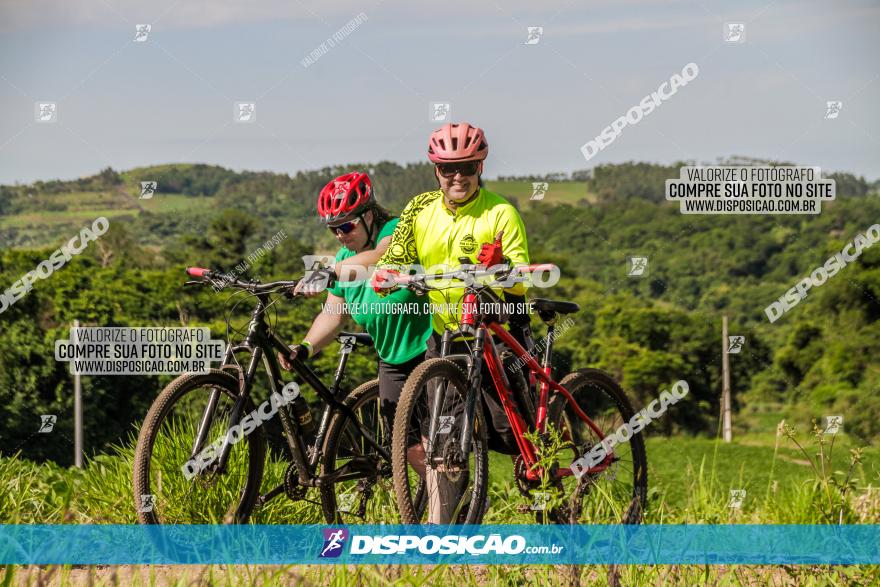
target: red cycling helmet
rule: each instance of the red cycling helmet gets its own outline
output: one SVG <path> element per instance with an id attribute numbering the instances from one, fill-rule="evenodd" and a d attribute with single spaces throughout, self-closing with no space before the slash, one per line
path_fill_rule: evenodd
<path id="1" fill-rule="evenodd" d="M 361 172 L 352 172 L 336 178 L 327 183 L 321 191 L 318 200 L 317 208 L 319 214 L 328 225 L 363 212 L 375 205 L 376 201 L 369 176 Z"/>
<path id="2" fill-rule="evenodd" d="M 433 132 L 429 140 L 428 157 L 433 163 L 443 163 L 462 162 L 487 159 L 488 151 L 488 144 L 483 130 L 466 123 L 454 124 L 448 123 Z"/>

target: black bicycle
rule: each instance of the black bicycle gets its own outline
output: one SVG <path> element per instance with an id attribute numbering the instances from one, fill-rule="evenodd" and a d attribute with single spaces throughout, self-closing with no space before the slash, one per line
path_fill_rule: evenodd
<path id="1" fill-rule="evenodd" d="M 206 373 L 186 373 L 173 380 L 154 401 L 140 430 L 135 456 L 133 486 L 140 524 L 246 523 L 256 508 L 264 508 L 274 498 L 282 494 L 295 501 L 306 500 L 309 488 L 318 488 L 324 520 L 328 523 L 354 523 L 387 519 L 394 502 L 390 481 L 390 430 L 386 430 L 380 411 L 378 380 L 368 381 L 346 395 L 341 384 L 350 352 L 358 346 L 372 346 L 372 339 L 366 333 L 340 333 L 341 354 L 332 385 L 328 388 L 299 356 L 291 361 L 293 371 L 318 394 L 324 405 L 316 429 L 312 414 L 302 399 L 294 400 L 298 386 L 284 382 L 275 352 L 290 353 L 287 346 L 271 327 L 266 312 L 282 296 L 289 297 L 297 281 L 258 282 L 228 279 L 219 272 L 189 267 L 187 274 L 200 279 L 186 283 L 239 290 L 257 302 L 241 344 L 227 344 L 223 365 Z M 282 456 L 276 463 L 269 459 L 270 469 L 279 471 L 276 485 L 264 494 L 260 493 L 267 462 L 267 431 L 279 420 L 283 431 Z M 268 374 L 270 397 L 256 407 L 251 392 L 260 361 Z M 236 356 L 239 352 L 250 356 L 242 365 Z M 386 486 L 379 496 L 376 486 Z"/>

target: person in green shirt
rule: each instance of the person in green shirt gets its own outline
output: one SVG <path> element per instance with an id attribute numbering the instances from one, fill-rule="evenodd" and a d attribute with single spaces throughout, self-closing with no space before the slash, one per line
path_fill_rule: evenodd
<path id="1" fill-rule="evenodd" d="M 312 356 L 333 340 L 341 329 L 345 315 L 349 315 L 372 336 L 379 359 L 378 370 L 382 416 L 390 432 L 397 402 L 406 379 L 413 369 L 424 360 L 427 341 L 431 333 L 431 318 L 424 301 L 406 289 L 381 297 L 370 287 L 365 268 L 374 265 L 387 248 L 399 219 L 377 204 L 369 175 L 353 171 L 330 181 L 321 191 L 317 206 L 319 214 L 341 245 L 333 266 L 313 271 L 296 286 L 294 293 L 314 296 L 327 289 L 327 298 L 321 313 L 316 317 L 302 342 L 291 346 L 289 358 L 279 353 L 281 367 L 290 370 L 290 360 L 297 356 Z"/>

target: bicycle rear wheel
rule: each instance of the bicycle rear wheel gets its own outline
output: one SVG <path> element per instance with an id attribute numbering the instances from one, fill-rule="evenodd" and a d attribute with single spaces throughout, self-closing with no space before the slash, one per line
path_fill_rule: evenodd
<path id="1" fill-rule="evenodd" d="M 141 427 L 135 453 L 133 487 L 139 522 L 145 524 L 210 524 L 247 522 L 259 493 L 266 453 L 265 437 L 261 427 L 257 427 L 249 435 L 232 445 L 228 461 L 222 471 L 218 469 L 218 459 L 192 459 L 193 454 L 207 455 L 204 451 L 208 446 L 223 439 L 230 427 L 231 412 L 239 393 L 239 380 L 222 371 L 213 369 L 207 374 L 184 374 L 172 381 L 154 401 Z M 205 440 L 200 446 L 195 446 L 198 428 L 214 391 L 217 399 Z M 254 411 L 253 402 L 247 401 L 243 407 L 242 417 Z"/>
<path id="2" fill-rule="evenodd" d="M 392 439 L 392 461 L 393 481 L 402 523 L 413 524 L 429 522 L 440 523 L 475 524 L 482 520 L 488 483 L 488 452 L 485 427 L 478 397 L 475 410 L 470 450 L 466 459 L 459 454 L 458 447 L 462 429 L 469 383 L 465 374 L 454 362 L 443 358 L 436 358 L 424 362 L 412 372 L 403 388 L 395 415 Z M 428 439 L 431 410 L 435 404 L 438 408 L 436 423 L 438 427 L 431 463 L 426 461 L 424 450 Z"/>
<path id="3" fill-rule="evenodd" d="M 322 478 L 341 471 L 345 472 L 335 481 L 321 486 L 322 507 L 325 519 L 329 524 L 374 523 L 389 521 L 395 517 L 396 505 L 391 479 L 391 465 L 364 438 L 351 418 L 343 412 L 336 412 L 329 424 L 323 449 Z M 390 452 L 391 431 L 387 429 L 380 410 L 379 380 L 373 380 L 359 386 L 345 398 L 344 403 L 351 409 L 362 426 L 385 448 Z"/>
<path id="4" fill-rule="evenodd" d="M 639 430 L 625 443 L 618 443 L 613 449 L 613 463 L 600 473 L 583 474 L 579 480 L 571 477 L 564 482 L 571 491 L 568 522 L 574 524 L 633 524 L 641 521 L 647 499 L 647 463 L 643 432 Z M 604 435 L 614 434 L 623 423 L 629 422 L 635 412 L 625 393 L 609 375 L 596 369 L 582 369 L 568 375 L 560 382 L 572 395 L 580 407 Z M 563 435 L 572 459 L 560 459 L 560 465 L 565 467 L 588 452 L 601 441 L 596 432 L 581 420 L 561 394 L 554 394 L 550 407 L 550 420 Z"/>

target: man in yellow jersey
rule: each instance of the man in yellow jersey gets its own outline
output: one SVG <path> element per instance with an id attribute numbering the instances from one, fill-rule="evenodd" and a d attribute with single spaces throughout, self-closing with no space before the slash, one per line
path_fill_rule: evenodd
<path id="1" fill-rule="evenodd" d="M 493 265 L 501 262 L 501 251 L 515 265 L 529 263 L 525 228 L 516 208 L 500 196 L 482 187 L 483 162 L 489 151 L 483 130 L 462 123 L 445 125 L 433 133 L 429 142 L 428 157 L 436 164 L 435 173 L 440 189 L 418 195 L 409 202 L 403 211 L 388 248 L 377 264 L 381 268 L 401 270 L 408 265 L 419 264 L 425 267 L 444 266 L 448 272 L 461 265 L 459 259 L 463 257 Z M 459 317 L 455 310 L 463 294 L 462 288 L 445 292 L 430 292 L 431 302 L 447 310 L 433 313 L 434 332 L 441 334 L 447 326 L 457 324 Z M 504 291 L 521 297 L 524 292 L 524 285 L 520 283 Z M 495 244 L 496 237 L 502 230 L 501 244 Z"/>
<path id="2" fill-rule="evenodd" d="M 483 130 L 465 123 L 445 125 L 431 134 L 427 155 L 434 164 L 439 189 L 421 194 L 412 199 L 403 210 L 389 246 L 377 264 L 379 269 L 374 277 L 374 288 L 380 292 L 388 273 L 405 269 L 407 265 L 419 264 L 427 268 L 442 266 L 442 271 L 450 271 L 460 266 L 462 257 L 491 267 L 502 262 L 502 253 L 515 265 L 529 263 L 525 228 L 517 209 L 502 197 L 484 188 L 481 176 L 489 147 Z M 434 332 L 428 342 L 427 359 L 440 356 L 440 340 L 445 329 L 455 329 L 459 321 L 459 308 L 464 288 L 430 291 L 430 301 L 441 309 L 432 315 Z M 495 392 L 483 393 L 483 410 L 487 417 L 489 448 L 507 454 L 517 454 L 518 450 L 509 421 Z M 511 294 L 520 300 L 525 288 L 524 284 L 518 283 L 504 291 L 506 300 L 511 302 Z M 528 316 L 519 318 L 518 326 L 528 325 Z M 488 375 L 482 379 L 486 383 L 492 382 Z M 418 452 L 421 447 L 410 447 Z"/>

